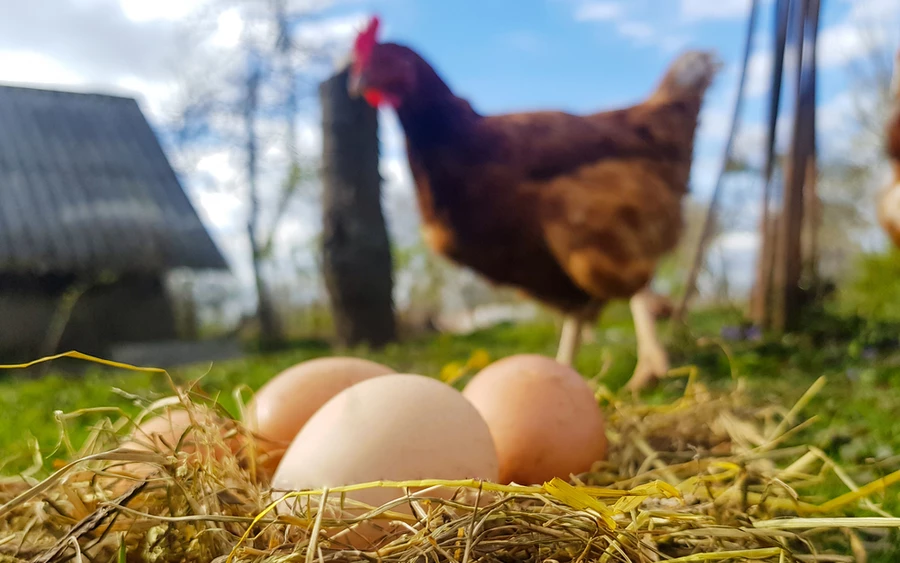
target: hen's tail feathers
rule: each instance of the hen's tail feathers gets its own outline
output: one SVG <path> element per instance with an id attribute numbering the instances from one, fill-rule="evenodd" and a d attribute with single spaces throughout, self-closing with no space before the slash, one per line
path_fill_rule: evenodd
<path id="1" fill-rule="evenodd" d="M 688 51 L 679 56 L 669 67 L 653 96 L 657 99 L 689 97 L 702 97 L 711 84 L 722 66 L 722 62 L 714 53 L 706 51 Z"/>

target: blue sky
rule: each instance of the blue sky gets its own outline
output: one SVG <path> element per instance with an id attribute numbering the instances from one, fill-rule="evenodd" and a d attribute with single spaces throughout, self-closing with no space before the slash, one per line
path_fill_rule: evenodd
<path id="1" fill-rule="evenodd" d="M 678 30 L 663 31 L 663 23 L 678 18 L 676 2 L 637 2 L 626 8 L 624 3 L 602 2 L 579 4 L 562 0 L 536 0 L 521 2 L 512 10 L 512 2 L 463 0 L 451 3 L 418 4 L 411 13 L 407 8 L 410 2 L 371 2 L 371 8 L 381 13 L 385 29 L 382 39 L 408 43 L 434 64 L 459 94 L 476 101 L 480 109 L 487 112 L 511 111 L 541 107 L 555 107 L 580 111 L 628 102 L 642 96 L 663 71 L 674 52 L 666 38 L 689 45 L 717 48 L 728 61 L 737 57 L 744 25 L 740 18 L 705 23 L 680 25 Z M 600 19 L 583 19 L 593 15 L 582 6 L 602 6 L 611 8 L 592 14 Z M 620 28 L 627 23 L 635 25 L 631 36 L 623 34 Z"/>

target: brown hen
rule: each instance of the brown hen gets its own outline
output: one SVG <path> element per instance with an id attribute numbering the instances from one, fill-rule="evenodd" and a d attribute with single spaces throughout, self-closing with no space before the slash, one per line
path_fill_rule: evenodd
<path id="1" fill-rule="evenodd" d="M 430 65 L 409 47 L 376 41 L 378 18 L 356 39 L 350 76 L 350 91 L 363 95 L 373 105 L 387 104 L 395 109 L 404 132 L 427 244 L 437 253 L 474 270 L 495 283 L 512 286 L 567 315 L 557 360 L 571 364 L 579 344 L 582 323 L 594 320 L 607 301 L 630 298 L 637 333 L 639 362 L 630 384 L 634 390 L 668 371 L 668 358 L 656 335 L 648 286 L 659 259 L 675 247 L 682 230 L 681 201 L 687 191 L 695 132 L 702 100 L 720 64 L 710 53 L 688 52 L 677 58 L 648 100 L 628 108 L 582 116 L 555 111 L 483 116 L 454 94 Z"/>
<path id="2" fill-rule="evenodd" d="M 881 195 L 878 205 L 878 217 L 882 226 L 891 239 L 895 246 L 900 247 L 900 49 L 898 49 L 895 59 L 895 65 L 891 88 L 892 107 L 886 130 L 886 151 L 890 161 L 892 174 L 888 185 Z"/>

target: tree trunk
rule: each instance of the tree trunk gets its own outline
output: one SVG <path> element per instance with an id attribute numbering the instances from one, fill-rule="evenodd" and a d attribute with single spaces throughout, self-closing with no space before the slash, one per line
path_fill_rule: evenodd
<path id="1" fill-rule="evenodd" d="M 263 258 L 258 252 L 254 251 L 253 256 L 253 263 L 254 279 L 257 295 L 257 320 L 259 324 L 260 336 L 260 343 L 264 349 L 278 346 L 283 342 L 283 338 L 280 320 L 277 315 L 270 291 L 266 284 L 262 270 Z M 251 237 L 251 241 L 255 241 L 255 237 Z"/>
<path id="2" fill-rule="evenodd" d="M 340 344 L 348 346 L 364 343 L 374 346 L 381 346 L 396 339 L 396 328 L 392 296 L 393 286 L 390 244 L 381 205 L 377 112 L 362 100 L 349 98 L 347 86 L 348 72 L 346 68 L 320 85 L 323 128 L 323 229 L 322 244 L 324 277 L 334 319 L 337 340 Z"/>
<path id="3" fill-rule="evenodd" d="M 263 262 L 265 258 L 260 231 L 260 206 L 258 182 L 258 161 L 256 119 L 261 73 L 256 60 L 251 56 L 246 84 L 246 95 L 243 111 L 246 136 L 245 143 L 247 174 L 249 193 L 249 211 L 246 229 L 250 245 L 255 286 L 257 294 L 257 316 L 260 332 L 260 343 L 264 348 L 278 345 L 282 339 L 280 327 L 263 274 Z"/>

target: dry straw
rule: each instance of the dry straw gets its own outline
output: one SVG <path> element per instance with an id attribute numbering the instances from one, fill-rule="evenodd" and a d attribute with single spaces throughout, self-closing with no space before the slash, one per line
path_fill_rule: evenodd
<path id="1" fill-rule="evenodd" d="M 43 462 L 37 454 L 34 470 L 0 481 L 0 562 L 112 561 L 319 562 L 338 561 L 474 563 L 515 561 L 624 563 L 737 561 L 808 562 L 866 561 L 866 550 L 885 543 L 900 521 L 880 509 L 873 499 L 900 479 L 900 472 L 861 486 L 818 448 L 792 443 L 797 432 L 812 422 L 800 419 L 801 410 L 826 382 L 820 378 L 793 408 L 751 408 L 738 379 L 729 394 L 712 394 L 690 370 L 684 395 L 673 403 L 653 406 L 619 400 L 602 389 L 597 392 L 608 414 L 609 459 L 584 474 L 535 486 L 502 485 L 473 481 L 379 482 L 317 491 L 273 492 L 257 473 L 251 433 L 196 387 L 174 388 L 173 396 L 151 404 L 135 420 L 125 415 L 99 423 L 71 460 L 42 481 L 33 479 Z M 145 452 L 120 447 L 136 422 L 170 408 L 187 410 L 193 423 L 178 442 Z M 352 506 L 348 493 L 367 487 L 395 487 L 419 491 L 381 507 L 366 507 L 361 516 L 339 520 L 329 511 L 315 509 L 327 499 Z M 388 522 L 389 536 L 376 547 L 360 551 L 344 543 L 361 525 L 376 520 Z M 811 497 L 816 486 L 836 478 L 845 483 L 847 492 L 829 500 Z M 442 486 L 459 491 L 451 501 L 429 493 Z M 74 356 L 128 369 L 143 369 L 70 353 Z M 190 453 L 204 446 L 225 454 L 204 456 Z M 292 499 L 293 511 L 276 510 L 285 499 Z"/>

